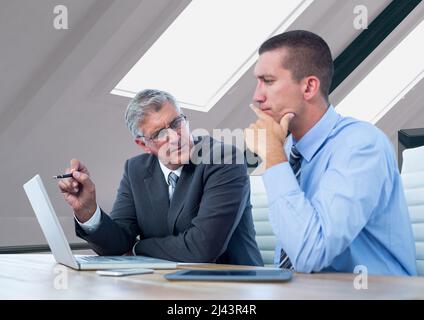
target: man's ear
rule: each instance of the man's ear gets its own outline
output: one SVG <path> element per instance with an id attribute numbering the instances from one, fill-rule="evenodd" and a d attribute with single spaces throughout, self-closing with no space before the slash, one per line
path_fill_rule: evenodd
<path id="1" fill-rule="evenodd" d="M 146 153 L 151 153 L 151 149 L 147 146 L 143 140 L 144 139 L 138 138 L 137 138 L 134 140 L 136 144 L 140 146 Z"/>
<path id="2" fill-rule="evenodd" d="M 306 100 L 310 100 L 317 96 L 319 94 L 320 86 L 320 80 L 316 77 L 314 76 L 310 76 L 304 79 L 305 83 L 304 90 L 304 99 Z"/>

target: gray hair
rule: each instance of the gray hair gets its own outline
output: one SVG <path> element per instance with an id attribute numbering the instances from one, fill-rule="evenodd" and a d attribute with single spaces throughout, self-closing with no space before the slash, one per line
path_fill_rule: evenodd
<path id="1" fill-rule="evenodd" d="M 159 90 L 153 89 L 146 89 L 136 94 L 136 95 L 129 103 L 126 110 L 125 115 L 125 121 L 128 128 L 134 137 L 140 136 L 139 125 L 143 120 L 146 116 L 152 112 L 158 112 L 166 102 L 170 103 L 175 107 L 178 112 L 180 112 L 180 109 L 175 99 L 172 95 L 167 92 Z"/>

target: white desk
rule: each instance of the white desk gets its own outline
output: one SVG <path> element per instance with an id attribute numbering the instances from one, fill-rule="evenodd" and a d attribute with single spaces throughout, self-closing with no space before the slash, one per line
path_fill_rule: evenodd
<path id="1" fill-rule="evenodd" d="M 293 279 L 286 283 L 246 283 L 224 282 L 171 282 L 164 279 L 163 274 L 176 271 L 172 270 L 157 271 L 153 274 L 138 275 L 125 277 L 101 277 L 91 271 L 76 271 L 56 264 L 51 254 L 22 254 L 10 255 L 0 255 L 0 299 L 154 299 L 207 299 L 211 300 L 232 299 L 424 299 L 424 278 L 418 277 L 402 277 L 368 276 L 368 290 L 356 290 L 353 285 L 356 274 L 340 274 L 332 273 L 310 274 L 295 274 Z M 65 274 L 67 278 L 67 289 L 55 289 L 55 279 Z M 237 266 L 205 264 L 196 266 L 196 268 L 208 268 L 212 269 L 227 268 L 242 268 Z"/>

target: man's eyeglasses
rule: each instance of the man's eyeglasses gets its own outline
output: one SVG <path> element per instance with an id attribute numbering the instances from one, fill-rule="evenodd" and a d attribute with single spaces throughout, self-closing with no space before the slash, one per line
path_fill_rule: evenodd
<path id="1" fill-rule="evenodd" d="M 171 129 L 176 132 L 179 133 L 183 124 L 184 124 L 186 120 L 186 116 L 183 114 L 178 115 L 173 121 L 170 122 L 168 126 L 157 131 L 153 133 L 150 137 L 142 135 L 139 135 L 138 138 L 141 138 L 155 142 L 162 142 L 166 141 L 168 137 L 169 131 Z"/>

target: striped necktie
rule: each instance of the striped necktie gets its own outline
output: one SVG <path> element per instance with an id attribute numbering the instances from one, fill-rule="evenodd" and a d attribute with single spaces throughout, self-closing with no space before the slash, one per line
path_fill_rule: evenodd
<path id="1" fill-rule="evenodd" d="M 302 157 L 294 144 L 291 149 L 289 160 L 289 163 L 298 182 L 299 183 L 300 182 L 301 164 Z"/>
<path id="2" fill-rule="evenodd" d="M 289 163 L 298 182 L 299 183 L 300 182 L 301 164 L 302 157 L 297 149 L 294 144 L 291 149 L 289 160 Z M 293 269 L 293 266 L 289 258 L 283 249 L 281 249 L 279 267 L 282 268 L 289 269 Z"/>
<path id="3" fill-rule="evenodd" d="M 177 183 L 179 178 L 174 172 L 170 172 L 168 176 L 168 183 L 171 187 L 172 190 L 170 195 L 170 199 L 172 199 L 173 194 L 175 190 L 176 186 Z"/>

